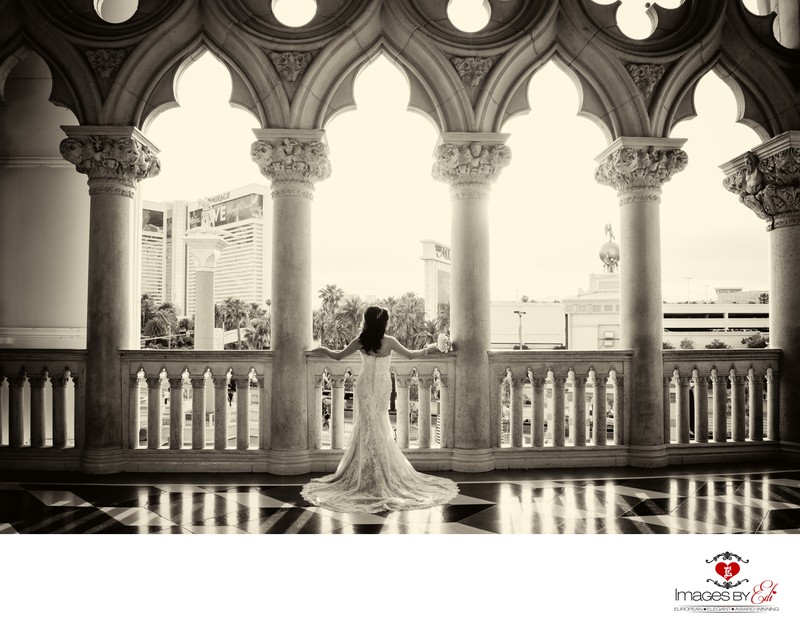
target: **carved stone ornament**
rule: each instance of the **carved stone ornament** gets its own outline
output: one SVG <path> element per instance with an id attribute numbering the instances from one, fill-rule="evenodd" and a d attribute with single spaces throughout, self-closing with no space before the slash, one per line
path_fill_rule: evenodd
<path id="1" fill-rule="evenodd" d="M 476 57 L 451 57 L 451 61 L 465 85 L 472 89 L 477 88 L 481 82 L 491 69 L 493 64 L 493 59 Z"/>
<path id="2" fill-rule="evenodd" d="M 625 65 L 638 89 L 645 95 L 651 94 L 659 80 L 664 76 L 665 70 L 665 66 L 658 64 L 637 64 L 629 63 Z"/>
<path id="3" fill-rule="evenodd" d="M 800 224 L 800 148 L 792 147 L 762 159 L 752 152 L 747 153 L 745 167 L 723 179 L 723 186 L 729 191 L 738 195 L 742 203 L 755 212 L 758 217 L 768 221 L 768 230 L 785 226 Z"/>
<path id="4" fill-rule="evenodd" d="M 112 81 L 128 54 L 127 49 L 95 49 L 91 50 L 86 50 L 85 54 L 98 80 L 100 86 L 103 93 L 107 93 Z"/>
<path id="5" fill-rule="evenodd" d="M 321 141 L 303 141 L 289 138 L 285 138 L 278 143 L 262 140 L 254 142 L 251 147 L 251 157 L 258 165 L 262 174 L 273 182 L 273 186 L 280 183 L 305 184 L 311 184 L 325 179 L 331 175 L 331 168 L 327 145 Z"/>
<path id="6" fill-rule="evenodd" d="M 661 185 L 670 180 L 673 174 L 682 171 L 688 163 L 688 156 L 682 149 L 659 150 L 653 147 L 643 148 L 623 147 L 612 153 L 598 166 L 595 172 L 595 181 L 614 187 L 621 194 L 634 193 L 638 190 L 651 189 L 641 193 L 649 198 L 655 197 L 654 201 L 658 199 Z"/>
<path id="7" fill-rule="evenodd" d="M 286 52 L 273 52 L 269 53 L 269 57 L 276 69 L 282 80 L 290 84 L 295 84 L 304 73 L 312 59 L 312 54 L 307 52 L 296 52 L 288 51 Z"/>
<path id="8" fill-rule="evenodd" d="M 459 185 L 463 184 L 480 185 L 492 184 L 498 178 L 501 171 L 510 162 L 511 154 L 510 148 L 504 144 L 487 144 L 479 142 L 461 144 L 443 143 L 436 150 L 435 161 L 432 171 L 433 178 L 451 185 Z"/>
<path id="9" fill-rule="evenodd" d="M 88 175 L 90 183 L 90 193 L 109 192 L 129 195 L 138 180 L 158 175 L 160 171 L 160 161 L 150 148 L 139 141 L 128 137 L 91 136 L 85 139 L 67 138 L 60 143 L 60 154 L 68 161 L 75 165 L 78 172 Z"/>

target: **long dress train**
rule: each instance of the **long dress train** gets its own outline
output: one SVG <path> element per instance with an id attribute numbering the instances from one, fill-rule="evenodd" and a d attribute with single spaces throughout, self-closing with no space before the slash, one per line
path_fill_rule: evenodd
<path id="1" fill-rule="evenodd" d="M 356 382 L 355 396 L 358 400 L 358 411 L 350 441 L 334 474 L 311 480 L 301 491 L 302 497 L 312 504 L 335 511 L 376 513 L 384 511 L 422 509 L 446 503 L 458 494 L 458 488 L 454 482 L 448 479 L 417 472 L 396 444 L 389 419 L 388 408 L 391 389 L 390 356 L 380 357 L 361 352 L 362 366 Z"/>

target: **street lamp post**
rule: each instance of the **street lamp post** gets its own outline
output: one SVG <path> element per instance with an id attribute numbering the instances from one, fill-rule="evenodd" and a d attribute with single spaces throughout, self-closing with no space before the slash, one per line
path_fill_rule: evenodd
<path id="1" fill-rule="evenodd" d="M 522 324 L 522 316 L 526 314 L 526 311 L 514 310 L 514 313 L 519 316 L 519 331 L 518 329 L 519 337 L 519 349 L 522 350 L 523 348 Z"/>

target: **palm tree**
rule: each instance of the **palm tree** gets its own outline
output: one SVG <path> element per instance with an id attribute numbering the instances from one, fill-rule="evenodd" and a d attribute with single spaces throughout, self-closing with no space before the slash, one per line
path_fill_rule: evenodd
<path id="1" fill-rule="evenodd" d="M 361 325 L 364 311 L 367 307 L 366 303 L 357 296 L 349 296 L 338 307 L 335 317 L 337 332 L 347 341 L 352 340 L 359 332 Z"/>
<path id="2" fill-rule="evenodd" d="M 270 348 L 271 340 L 271 321 L 269 315 L 267 315 L 251 320 L 250 324 L 245 331 L 245 341 L 248 348 L 256 350 L 266 349 Z"/>
<path id="3" fill-rule="evenodd" d="M 178 329 L 178 320 L 176 314 L 172 311 L 163 309 L 159 309 L 145 325 L 143 332 L 146 337 L 151 338 L 167 337 L 168 348 L 171 348 L 171 334 Z"/>
<path id="4" fill-rule="evenodd" d="M 320 340 L 322 344 L 332 343 L 335 347 L 339 337 L 329 330 L 335 329 L 335 317 L 336 311 L 341 300 L 344 296 L 344 290 L 335 285 L 328 284 L 323 288 L 319 290 L 319 296 L 322 300 L 321 309 L 322 314 L 320 332 Z"/>
<path id="5" fill-rule="evenodd" d="M 378 304 L 383 307 L 388 311 L 390 315 L 390 319 L 388 324 L 386 333 L 390 335 L 394 335 L 394 314 L 398 301 L 395 297 L 390 296 L 377 302 Z"/>
<path id="6" fill-rule="evenodd" d="M 450 303 L 441 303 L 438 307 L 438 312 L 435 320 L 438 333 L 449 333 L 450 327 Z"/>
<path id="7" fill-rule="evenodd" d="M 223 301 L 220 311 L 223 317 L 223 322 L 231 325 L 230 329 L 236 328 L 237 334 L 237 348 L 242 350 L 242 342 L 241 331 L 242 327 L 248 323 L 248 319 L 249 313 L 248 306 L 243 300 L 230 297 Z"/>
<path id="8" fill-rule="evenodd" d="M 412 292 L 406 292 L 398 301 L 394 313 L 394 334 L 403 345 L 411 347 L 417 334 L 424 328 L 425 314 L 424 300 Z"/>
<path id="9" fill-rule="evenodd" d="M 438 334 L 440 333 L 436 320 L 426 320 L 422 322 L 422 327 L 414 336 L 414 344 L 421 348 L 432 342 L 436 342 L 438 338 Z"/>
<path id="10" fill-rule="evenodd" d="M 146 324 L 152 317 L 156 310 L 155 301 L 146 293 L 141 294 L 141 327 L 143 331 Z"/>

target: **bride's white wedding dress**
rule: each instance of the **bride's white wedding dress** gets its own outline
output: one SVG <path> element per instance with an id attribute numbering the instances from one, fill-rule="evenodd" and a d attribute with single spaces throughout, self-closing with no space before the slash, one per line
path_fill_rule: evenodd
<path id="1" fill-rule="evenodd" d="M 391 390 L 390 356 L 380 357 L 367 354 L 361 351 L 362 367 L 356 381 L 355 393 L 358 403 L 358 411 L 350 441 L 334 474 L 312 480 L 302 488 L 301 494 L 308 502 L 324 508 L 342 512 L 359 512 L 374 513 L 386 511 L 421 509 L 446 503 L 458 494 L 458 488 L 452 480 L 416 472 L 396 443 L 389 419 L 388 408 Z"/>

